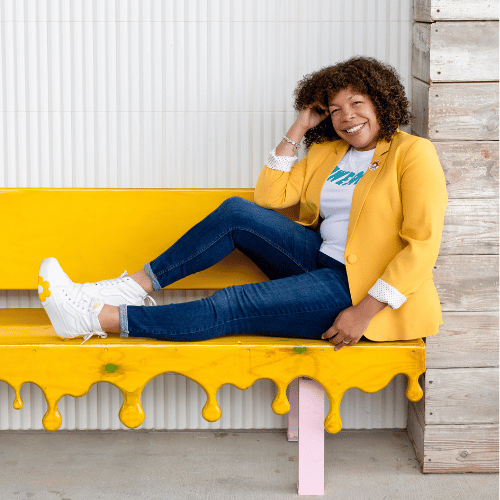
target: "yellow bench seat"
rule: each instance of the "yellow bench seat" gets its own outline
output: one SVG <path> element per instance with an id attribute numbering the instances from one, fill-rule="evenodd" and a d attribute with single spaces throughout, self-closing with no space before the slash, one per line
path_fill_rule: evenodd
<path id="1" fill-rule="evenodd" d="M 334 433 L 340 431 L 342 426 L 339 410 L 342 395 L 350 388 L 355 387 L 365 392 L 375 392 L 383 388 L 400 372 L 408 376 L 407 398 L 415 402 L 423 396 L 417 379 L 425 369 L 425 346 L 422 340 L 378 343 L 363 341 L 354 346 L 335 351 L 333 346 L 326 341 L 256 336 L 229 336 L 201 342 L 168 342 L 145 339 L 126 340 L 112 334 L 104 339 L 93 338 L 81 345 L 82 339 L 62 340 L 57 337 L 43 309 L 0 309 L 0 378 L 14 388 L 16 395 L 13 407 L 21 409 L 20 389 L 23 383 L 32 382 L 41 388 L 47 401 L 47 411 L 43 419 L 44 428 L 53 432 L 61 426 L 62 418 L 57 408 L 58 401 L 65 395 L 77 397 L 85 395 L 96 382 L 108 382 L 118 387 L 125 399 L 118 415 L 126 427 L 137 427 L 144 421 L 144 413 L 140 401 L 141 393 L 147 383 L 158 375 L 169 372 L 177 373 L 187 377 L 199 384 L 207 393 L 207 401 L 203 409 L 203 417 L 209 421 L 218 420 L 222 414 L 216 399 L 217 390 L 224 384 L 232 384 L 240 389 L 248 389 L 257 379 L 270 379 L 276 384 L 277 392 L 271 408 L 278 414 L 285 414 L 290 408 L 285 389 L 295 377 L 308 377 L 314 379 L 324 388 L 330 403 L 330 410 L 325 420 L 325 430 Z"/>

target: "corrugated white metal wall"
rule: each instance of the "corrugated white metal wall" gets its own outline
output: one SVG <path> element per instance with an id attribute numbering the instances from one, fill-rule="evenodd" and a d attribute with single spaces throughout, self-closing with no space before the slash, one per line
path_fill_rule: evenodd
<path id="1" fill-rule="evenodd" d="M 395 66 L 406 83 L 410 84 L 412 0 L 0 0 L 0 186 L 18 187 L 253 187 L 268 153 L 293 122 L 292 92 L 297 81 L 305 74 L 356 54 L 372 55 Z M 149 383 L 142 397 L 147 416 L 142 428 L 169 429 L 236 428 L 284 428 L 286 419 L 273 413 L 270 406 L 275 390 L 270 381 L 260 381 L 246 392 L 227 385 L 218 393 L 223 415 L 220 421 L 210 424 L 200 417 L 206 395 L 195 383 L 170 373 Z M 386 428 L 406 426 L 405 378 L 399 375 L 385 390 L 370 396 L 353 389 L 345 395 L 341 410 L 345 428 Z M 96 384 L 83 399 L 63 398 L 60 404 L 65 429 L 124 429 L 116 416 L 122 401 L 118 390 L 108 384 Z M 46 404 L 39 388 L 27 383 L 21 391 L 25 406 L 20 412 L 12 410 L 13 390 L 0 381 L 0 429 L 39 429 Z M 40 307 L 36 292 L 0 291 L 0 307 Z M 157 296 L 159 303 L 192 300 L 205 293 L 163 292 Z"/>

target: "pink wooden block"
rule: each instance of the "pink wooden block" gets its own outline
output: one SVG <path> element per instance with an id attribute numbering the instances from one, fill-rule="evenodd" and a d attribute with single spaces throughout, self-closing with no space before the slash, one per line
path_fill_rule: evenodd
<path id="1" fill-rule="evenodd" d="M 324 391 L 321 385 L 311 379 L 301 377 L 298 384 L 299 410 L 299 472 L 298 495 L 324 495 Z"/>
<path id="2" fill-rule="evenodd" d="M 290 409 L 288 413 L 288 422 L 287 435 L 288 441 L 298 441 L 298 379 L 294 379 L 289 385 L 288 389 L 289 391 L 288 398 L 290 405 Z"/>

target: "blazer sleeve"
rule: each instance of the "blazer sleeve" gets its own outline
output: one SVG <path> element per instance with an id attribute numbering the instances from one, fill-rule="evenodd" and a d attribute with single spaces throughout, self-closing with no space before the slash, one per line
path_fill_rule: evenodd
<path id="1" fill-rule="evenodd" d="M 297 204 L 300 200 L 304 184 L 307 165 L 307 156 L 292 167 L 290 172 L 284 172 L 272 169 L 266 166 L 262 170 L 257 181 L 254 194 L 254 199 L 255 203 L 265 208 L 277 209 L 290 207 Z"/>
<path id="2" fill-rule="evenodd" d="M 419 138 L 410 147 L 402 163 L 402 171 L 400 185 L 403 219 L 399 234 L 404 243 L 404 248 L 395 255 L 380 278 L 407 297 L 416 291 L 426 279 L 432 278 L 432 271 L 437 259 L 443 230 L 444 217 L 448 199 L 444 174 L 434 147 L 430 141 Z"/>

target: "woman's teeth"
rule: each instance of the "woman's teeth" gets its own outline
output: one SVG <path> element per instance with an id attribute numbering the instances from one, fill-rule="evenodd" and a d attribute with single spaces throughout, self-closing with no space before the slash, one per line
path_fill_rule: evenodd
<path id="1" fill-rule="evenodd" d="M 364 125 L 365 124 L 361 124 L 357 126 L 346 130 L 347 133 L 353 133 L 359 131 Z"/>

